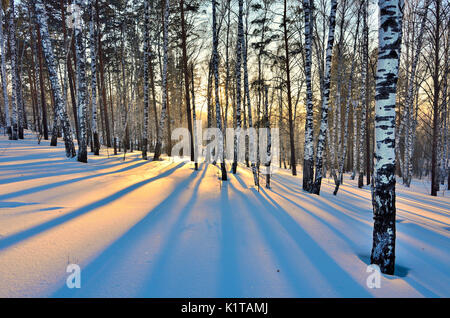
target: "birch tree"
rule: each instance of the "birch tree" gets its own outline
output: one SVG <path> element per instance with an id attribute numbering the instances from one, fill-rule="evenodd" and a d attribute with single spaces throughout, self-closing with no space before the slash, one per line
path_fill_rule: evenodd
<path id="1" fill-rule="evenodd" d="M 303 177 L 303 190 L 311 192 L 314 180 L 313 170 L 314 166 L 313 140 L 314 137 L 313 120 L 312 84 L 311 76 L 312 56 L 312 35 L 313 31 L 312 16 L 312 4 L 310 0 L 303 0 L 303 5 L 305 24 L 305 43 L 304 47 L 305 51 L 305 66 L 306 88 L 306 112 L 305 129 L 304 152 Z"/>
<path id="2" fill-rule="evenodd" d="M 368 75 L 368 17 L 368 0 L 363 0 L 362 7 L 363 24 L 362 47 L 361 76 L 360 97 L 361 121 L 360 128 L 359 151 L 359 167 L 358 184 L 358 188 L 362 188 L 364 181 L 364 143 L 366 131 L 366 117 L 368 101 L 367 91 Z"/>
<path id="3" fill-rule="evenodd" d="M 167 115 L 167 104 L 168 100 L 167 83 L 168 54 L 168 31 L 169 15 L 170 7 L 169 0 L 165 0 L 164 11 L 163 39 L 163 59 L 162 82 L 162 104 L 161 115 L 158 127 L 157 139 L 154 156 L 154 160 L 159 160 L 161 153 L 162 143 L 162 139 L 163 131 Z"/>
<path id="4" fill-rule="evenodd" d="M 148 122 L 149 114 L 148 116 L 149 102 L 149 70 L 148 72 L 149 66 L 149 47 L 150 43 L 149 26 L 149 0 L 144 0 L 144 127 L 143 131 L 142 152 L 142 156 L 143 160 L 147 160 L 148 135 Z"/>
<path id="5" fill-rule="evenodd" d="M 375 154 L 374 181 L 372 192 L 372 198 L 374 217 L 373 242 L 371 256 L 371 263 L 379 266 L 382 273 L 393 275 L 395 268 L 395 240 L 396 236 L 395 219 L 396 212 L 395 197 L 395 166 L 396 162 L 395 155 L 395 131 L 396 93 L 401 42 L 403 0 L 379 0 L 378 60 L 376 77 L 375 118 Z"/>
<path id="6" fill-rule="evenodd" d="M 78 142 L 78 153 L 77 160 L 81 162 L 87 163 L 87 112 L 86 89 L 86 68 L 85 45 L 83 35 L 83 30 L 81 14 L 82 13 L 75 10 L 74 14 L 75 18 L 74 26 L 74 30 L 77 64 L 76 62 L 77 82 L 77 96 L 78 114 L 80 133 L 80 139 Z M 75 3 L 80 11 L 82 11 L 84 0 L 76 0 Z"/>
<path id="7" fill-rule="evenodd" d="M 405 115 L 406 119 L 405 138 L 405 154 L 404 159 L 405 169 L 403 172 L 404 182 L 405 186 L 409 187 L 411 182 L 412 174 L 412 165 L 411 160 L 413 143 L 412 142 L 413 139 L 412 134 L 415 133 L 411 131 L 413 118 L 413 104 L 416 81 L 415 80 L 417 66 L 419 59 L 423 41 L 423 35 L 425 32 L 425 27 L 427 19 L 427 13 L 429 5 L 432 0 L 426 0 L 424 6 L 424 10 L 421 22 L 419 34 L 418 36 L 416 50 L 414 55 L 409 78 L 407 82 L 408 83 L 407 94 L 405 102 Z M 397 151 L 398 155 L 401 151 Z M 396 144 L 397 148 L 400 145 Z M 401 132 L 401 128 L 399 134 L 399 136 Z"/>
<path id="8" fill-rule="evenodd" d="M 243 43 L 244 39 L 243 24 L 243 0 L 239 0 L 238 26 L 237 42 L 236 47 L 236 62 L 235 66 L 236 88 L 236 100 L 235 117 L 236 127 L 234 137 L 234 149 L 232 169 L 232 173 L 236 174 L 238 158 L 238 144 L 240 136 L 241 130 L 241 99 L 242 101 L 241 92 L 241 63 Z"/>
<path id="9" fill-rule="evenodd" d="M 323 165 L 323 158 L 325 147 L 326 136 L 328 127 L 328 115 L 330 91 L 331 66 L 334 41 L 334 36 L 336 20 L 337 0 L 332 0 L 331 5 L 331 10 L 329 18 L 329 23 L 328 40 L 326 52 L 326 60 L 323 91 L 321 115 L 321 121 L 316 153 L 316 167 L 314 184 L 311 190 L 312 193 L 319 195 L 321 186 Z"/>
<path id="10" fill-rule="evenodd" d="M 186 112 L 190 141 L 190 151 L 191 161 L 193 162 L 195 161 L 193 128 L 192 125 L 191 108 L 189 92 L 190 92 L 189 85 L 189 76 L 187 50 L 187 39 L 185 22 L 184 5 L 184 0 L 180 0 L 181 25 L 182 33 L 182 55 L 183 65 L 185 97 L 186 107 Z M 196 170 L 198 170 L 198 165 L 196 161 L 194 164 Z M 225 114 L 226 117 L 226 111 Z"/>
<path id="11" fill-rule="evenodd" d="M 350 105 L 355 103 L 352 99 L 352 87 L 355 65 L 357 44 L 359 31 L 360 17 L 361 7 L 358 8 L 356 31 L 354 37 L 354 42 L 351 67 L 348 82 L 347 92 L 346 105 L 344 117 L 344 137 L 342 151 L 341 155 L 339 159 L 338 174 L 336 181 L 336 185 L 333 194 L 336 195 L 338 191 L 340 185 L 343 181 L 343 175 L 344 165 L 347 153 L 348 145 L 348 124 L 350 108 Z"/>
<path id="12" fill-rule="evenodd" d="M 96 8 L 94 0 L 90 0 L 89 7 L 91 11 L 90 28 L 90 43 L 91 65 L 91 87 L 92 101 L 91 99 L 92 107 L 92 120 L 91 124 L 92 138 L 92 147 L 94 155 L 99 155 L 99 151 L 100 147 L 99 137 L 97 127 L 97 49 L 96 45 L 97 39 L 97 32 L 96 25 L 94 20 L 96 16 Z"/>
<path id="13" fill-rule="evenodd" d="M 289 43 L 288 39 L 287 18 L 287 0 L 284 0 L 283 23 L 283 30 L 285 49 L 285 55 L 286 77 L 287 97 L 288 105 L 289 127 L 290 149 L 290 154 L 292 175 L 296 176 L 297 174 L 296 168 L 295 147 L 294 133 L 293 112 L 291 89 L 290 67 L 289 52 Z"/>
<path id="14" fill-rule="evenodd" d="M 58 115 L 63 131 L 63 135 L 65 146 L 66 156 L 70 158 L 75 157 L 76 153 L 72 137 L 72 132 L 65 107 L 63 102 L 60 83 L 57 75 L 55 59 L 53 54 L 53 50 L 48 28 L 46 10 L 42 0 L 33 0 L 34 4 L 35 12 L 40 31 L 42 48 L 45 57 L 55 102 Z"/>
<path id="15" fill-rule="evenodd" d="M 221 166 L 221 177 L 222 181 L 227 181 L 227 173 L 226 171 L 223 147 L 223 134 L 222 127 L 221 112 L 219 98 L 219 83 L 218 60 L 218 37 L 216 23 L 216 0 L 212 0 L 212 8 L 213 30 L 213 67 L 215 86 L 215 95 L 216 115 L 216 119 L 217 127 L 220 132 L 218 145 L 219 149 L 218 151 L 221 157 L 219 158 Z"/>
<path id="16" fill-rule="evenodd" d="M 10 5 L 9 30 L 9 38 L 10 54 L 11 62 L 10 60 L 11 68 L 11 80 L 12 94 L 11 98 L 12 118 L 12 139 L 17 141 L 20 128 L 18 95 L 17 67 L 16 39 L 15 34 L 15 25 L 14 20 L 15 10 L 14 1 L 10 1 Z"/>
<path id="17" fill-rule="evenodd" d="M 1 2 L 0 7 L 0 38 L 1 60 L 1 71 L 2 81 L 3 95 L 4 107 L 6 127 L 8 136 L 10 140 L 13 139 L 11 124 L 11 119 L 9 109 L 9 98 L 7 89 L 6 72 L 6 67 L 5 56 L 6 54 L 3 31 L 3 18 L 4 14 L 3 9 L 3 5 Z"/>

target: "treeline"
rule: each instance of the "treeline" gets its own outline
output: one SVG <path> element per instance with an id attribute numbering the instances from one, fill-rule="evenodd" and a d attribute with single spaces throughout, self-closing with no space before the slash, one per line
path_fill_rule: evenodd
<path id="1" fill-rule="evenodd" d="M 78 161 L 88 162 L 88 147 L 95 156 L 101 147 L 112 147 L 115 154 L 140 149 L 145 160 L 151 151 L 157 160 L 164 151 L 169 155 L 172 147 L 171 132 L 175 127 L 188 127 L 195 145 L 193 120 L 204 118 L 205 126 L 223 129 L 228 127 L 245 128 L 280 127 L 281 155 L 277 164 L 297 174 L 297 164 L 302 165 L 304 190 L 319 194 L 322 177 L 328 173 L 334 178 L 337 193 L 345 172 L 358 179 L 360 187 L 371 182 L 374 167 L 375 133 L 376 71 L 378 51 L 378 22 L 371 18 L 379 6 L 367 0 L 320 1 L 224 0 L 147 1 L 143 0 L 48 0 L 2 1 L 1 13 L 2 101 L 1 122 L 11 139 L 23 138 L 23 129 L 31 129 L 56 146 L 58 136 L 63 136 L 68 156 L 75 156 L 74 139 L 78 145 Z M 396 173 L 407 187 L 413 176 L 422 177 L 431 175 L 433 196 L 450 175 L 448 165 L 448 117 L 449 3 L 441 0 L 412 0 L 404 4 L 402 24 L 402 41 L 396 107 Z M 247 161 L 256 175 L 260 163 Z M 237 155 L 232 163 L 232 173 L 237 171 Z"/>

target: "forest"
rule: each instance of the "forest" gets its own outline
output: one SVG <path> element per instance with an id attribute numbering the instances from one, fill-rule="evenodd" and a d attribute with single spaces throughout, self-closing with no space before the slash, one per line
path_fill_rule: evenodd
<path id="1" fill-rule="evenodd" d="M 0 273 L 1 297 L 43 296 L 246 297 L 376 296 L 450 297 L 450 179 L 449 100 L 450 2 L 439 0 L 77 0 L 2 0 L 0 10 L 1 92 L 0 104 Z M 66 287 L 66 264 L 80 264 L 85 285 L 81 289 Z M 381 288 L 366 284 L 369 268 L 382 274 Z"/>

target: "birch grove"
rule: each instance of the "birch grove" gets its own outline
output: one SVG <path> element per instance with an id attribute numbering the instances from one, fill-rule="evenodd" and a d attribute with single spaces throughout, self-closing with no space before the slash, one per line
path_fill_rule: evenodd
<path id="1" fill-rule="evenodd" d="M 264 195 L 274 193 L 284 186 L 305 196 L 332 194 L 342 196 L 349 191 L 371 191 L 374 225 L 371 263 L 379 265 L 383 273 L 393 274 L 395 270 L 396 177 L 400 177 L 404 187 L 414 191 L 421 186 L 428 195 L 445 197 L 450 186 L 449 91 L 450 5 L 443 0 L 391 0 L 374 3 L 364 0 L 321 1 L 217 0 L 206 1 L 98 0 L 31 0 L 27 1 L 3 1 L 0 11 L 0 42 L 1 64 L 0 124 L 6 138 L 19 143 L 31 139 L 42 145 L 52 145 L 57 152 L 58 141 L 63 139 L 66 155 L 83 163 L 97 162 L 105 157 L 127 162 L 132 154 L 141 165 L 175 161 L 175 147 L 183 144 L 182 163 L 196 173 L 206 167 L 217 174 L 218 191 L 225 191 L 224 183 L 250 175 L 250 184 L 240 184 Z M 281 185 L 276 174 L 279 170 L 295 180 L 291 185 Z M 175 131 L 184 131 L 178 140 Z"/>

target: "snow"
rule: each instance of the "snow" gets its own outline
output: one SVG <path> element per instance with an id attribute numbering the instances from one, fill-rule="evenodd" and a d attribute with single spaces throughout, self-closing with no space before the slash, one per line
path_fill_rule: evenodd
<path id="1" fill-rule="evenodd" d="M 167 158 L 161 161 L 142 161 L 140 152 L 114 156 L 104 148 L 98 157 L 89 155 L 89 162 L 85 164 L 65 158 L 62 140 L 55 149 L 43 140 L 39 146 L 35 137 L 29 132 L 24 141 L 8 141 L 4 135 L 0 138 L 0 297 L 450 297 L 450 201 L 448 192 L 440 190 L 438 198 L 429 196 L 429 181 L 413 180 L 410 190 L 397 183 L 397 217 L 396 276 L 381 276 L 381 289 L 367 288 L 366 281 L 370 273 L 366 272 L 372 244 L 372 208 L 369 188 L 357 189 L 357 182 L 345 175 L 338 196 L 333 196 L 334 184 L 331 179 L 324 179 L 320 196 L 301 191 L 301 176 L 294 177 L 281 168 L 271 179 L 272 190 L 254 188 L 250 169 L 239 166 L 237 175 L 228 174 L 229 181 L 220 182 L 220 167 L 202 164 L 199 171 L 194 171 L 193 164 L 173 161 Z M 81 289 L 69 289 L 66 285 L 66 266 L 73 263 L 81 266 Z"/>

